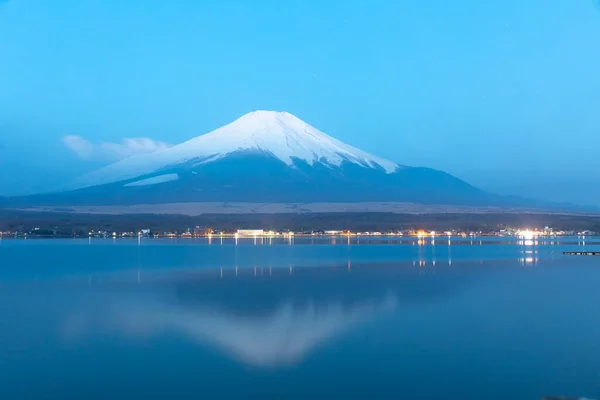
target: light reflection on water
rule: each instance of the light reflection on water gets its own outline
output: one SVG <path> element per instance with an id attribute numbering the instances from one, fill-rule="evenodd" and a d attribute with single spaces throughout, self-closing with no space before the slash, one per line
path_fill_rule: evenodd
<path id="1" fill-rule="evenodd" d="M 309 351 L 356 325 L 378 314 L 393 310 L 396 306 L 396 300 L 392 295 L 378 300 L 366 301 L 348 307 L 337 301 L 318 304 L 311 302 L 299 307 L 288 300 L 275 304 L 268 314 L 258 316 L 249 314 L 239 314 L 222 306 L 215 306 L 199 304 L 192 309 L 168 303 L 160 303 L 150 299 L 128 299 L 121 302 L 112 300 L 108 309 L 103 311 L 106 319 L 102 320 L 96 315 L 90 319 L 87 312 L 70 316 L 65 325 L 65 333 L 72 339 L 81 338 L 92 332 L 104 331 L 109 334 L 121 334 L 133 337 L 150 337 L 158 334 L 171 333 L 201 344 L 211 345 L 239 362 L 252 366 L 278 366 L 299 363 Z"/>

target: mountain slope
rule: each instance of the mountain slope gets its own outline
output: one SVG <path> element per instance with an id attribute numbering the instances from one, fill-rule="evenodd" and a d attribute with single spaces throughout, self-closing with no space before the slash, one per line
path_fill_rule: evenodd
<path id="1" fill-rule="evenodd" d="M 425 168 L 406 167 L 365 152 L 331 137 L 288 113 L 257 111 L 245 115 L 226 126 L 173 147 L 153 153 L 134 156 L 100 169 L 73 182 L 64 192 L 30 197 L 26 199 L 27 204 L 44 205 L 120 205 L 210 201 L 215 202 L 358 202 L 375 201 L 451 205 L 490 206 L 503 206 L 532 205 L 520 200 L 506 198 L 487 193 L 459 179 L 441 171 Z"/>

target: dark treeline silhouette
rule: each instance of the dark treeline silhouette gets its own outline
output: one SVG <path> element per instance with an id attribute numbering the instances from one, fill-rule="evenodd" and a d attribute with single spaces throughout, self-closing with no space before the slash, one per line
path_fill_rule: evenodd
<path id="1" fill-rule="evenodd" d="M 363 231 L 392 231 L 402 229 L 448 230 L 455 229 L 470 231 L 490 231 L 500 229 L 504 227 L 541 228 L 548 226 L 558 230 L 583 230 L 600 231 L 600 216 L 544 214 L 419 214 L 373 213 L 315 213 L 293 214 L 205 214 L 197 216 L 136 214 L 118 215 L 110 215 L 0 210 L 0 231 L 14 231 L 27 232 L 37 228 L 44 231 L 53 231 L 65 236 L 86 233 L 92 230 L 98 230 L 122 232 L 136 232 L 142 229 L 150 229 L 154 232 L 182 231 L 199 226 L 209 227 L 223 231 L 254 228 L 260 229 L 289 230 L 297 232 L 306 231 L 340 230 Z"/>

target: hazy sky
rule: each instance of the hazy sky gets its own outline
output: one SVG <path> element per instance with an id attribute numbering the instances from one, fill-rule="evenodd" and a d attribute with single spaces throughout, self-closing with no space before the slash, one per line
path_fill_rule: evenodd
<path id="1" fill-rule="evenodd" d="M 119 158 L 177 143 L 217 128 L 250 111 L 260 109 L 287 110 L 329 134 L 365 150 L 407 165 L 422 165 L 442 169 L 489 190 L 600 204 L 600 3 L 594 0 L 372 0 L 366 1 L 280 0 L 161 0 L 0 0 L 0 194 L 47 187 Z"/>

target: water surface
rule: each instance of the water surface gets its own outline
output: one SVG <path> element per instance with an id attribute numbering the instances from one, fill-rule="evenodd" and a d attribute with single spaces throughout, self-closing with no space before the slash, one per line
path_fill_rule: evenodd
<path id="1" fill-rule="evenodd" d="M 599 302 L 600 258 L 563 256 L 562 251 L 600 249 L 597 242 L 575 238 L 526 242 L 516 239 L 433 239 L 351 238 L 314 238 L 239 240 L 204 240 L 39 240 L 0 240 L 0 399 L 210 398 L 305 398 L 318 395 L 333 398 L 477 399 L 537 399 L 546 394 L 600 397 L 600 329 Z"/>

